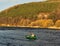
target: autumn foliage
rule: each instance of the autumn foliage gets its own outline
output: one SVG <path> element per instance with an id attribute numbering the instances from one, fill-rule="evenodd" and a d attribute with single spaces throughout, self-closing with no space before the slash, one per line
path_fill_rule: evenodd
<path id="1" fill-rule="evenodd" d="M 32 27 L 30 26 L 34 27 L 32 26 L 37 26 L 41 28 L 45 28 L 49 27 L 54 26 L 60 27 L 60 23 L 59 25 L 60 21 L 60 9 L 59 5 L 60 7 L 60 2 L 51 2 L 45 1 L 47 2 L 37 2 L 29 3 L 25 4 L 27 3 L 23 4 L 20 4 L 5 10 L 1 12 L 0 13 L 0 26 L 14 26 L 18 27 L 19 25 L 19 27 L 23 26 L 27 26 Z"/>
<path id="2" fill-rule="evenodd" d="M 50 26 L 53 26 L 54 24 L 53 20 L 49 19 L 48 20 L 44 19 L 40 20 L 37 20 L 33 22 L 30 22 L 32 23 L 28 26 L 38 26 L 42 28 L 46 28 Z"/>

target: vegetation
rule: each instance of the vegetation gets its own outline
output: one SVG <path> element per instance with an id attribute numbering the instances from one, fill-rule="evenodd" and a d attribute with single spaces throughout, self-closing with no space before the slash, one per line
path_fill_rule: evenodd
<path id="1" fill-rule="evenodd" d="M 60 1 L 60 0 L 47 0 L 50 1 Z"/>
<path id="2" fill-rule="evenodd" d="M 54 23 L 58 20 L 60 20 L 60 9 L 59 8 L 57 9 L 51 13 L 48 17 L 48 18 L 53 20 L 54 22 Z"/>
<path id="3" fill-rule="evenodd" d="M 57 20 L 55 24 L 56 27 L 60 27 L 60 20 Z"/>
<path id="4" fill-rule="evenodd" d="M 46 28 L 54 25 L 54 24 L 53 20 L 50 19 L 46 20 L 48 19 L 43 19 L 41 20 L 37 20 L 33 22 L 30 22 L 32 23 L 28 26 L 39 26 L 41 28 Z"/>
<path id="5" fill-rule="evenodd" d="M 52 2 L 47 1 L 43 2 L 35 2 L 22 4 L 17 5 L 13 7 L 7 9 L 1 12 L 0 13 L 0 26 L 35 26 L 44 27 L 45 28 L 46 27 L 53 26 L 56 21 L 60 19 L 60 18 L 59 14 L 60 16 L 60 12 L 59 8 L 60 10 L 59 4 L 60 6 L 60 2 Z M 48 13 L 47 17 L 46 19 L 45 14 L 43 14 L 39 17 L 40 16 L 38 15 L 42 13 Z"/>

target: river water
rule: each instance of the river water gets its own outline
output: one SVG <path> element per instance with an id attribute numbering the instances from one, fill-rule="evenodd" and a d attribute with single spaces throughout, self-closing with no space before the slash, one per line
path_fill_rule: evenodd
<path id="1" fill-rule="evenodd" d="M 60 30 L 46 29 L 32 29 L 28 28 L 30 29 L 26 28 L 24 29 L 23 27 L 22 29 L 12 30 L 0 30 L 0 46 L 60 46 Z M 32 33 L 36 34 L 37 38 L 36 40 L 29 40 L 25 38 L 25 35 L 27 35 L 31 32 L 34 32 Z"/>

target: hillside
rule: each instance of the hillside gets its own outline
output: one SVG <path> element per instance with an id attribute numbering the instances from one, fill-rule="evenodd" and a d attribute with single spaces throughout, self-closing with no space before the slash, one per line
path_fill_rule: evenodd
<path id="1" fill-rule="evenodd" d="M 60 1 L 60 0 L 47 0 L 50 1 L 54 1 L 52 2 L 56 1 Z"/>
<path id="2" fill-rule="evenodd" d="M 37 16 L 41 13 L 45 14 L 46 13 L 50 14 L 49 15 L 58 8 L 59 8 L 60 8 L 59 6 L 60 4 L 60 2 L 50 2 L 50 4 L 47 0 L 47 2 L 35 2 L 29 3 L 21 4 L 11 7 L 10 8 L 5 10 L 1 12 L 0 13 L 0 25 L 2 26 L 6 25 L 11 26 L 26 26 L 31 25 L 31 23 L 41 19 L 42 18 L 43 19 L 47 19 L 42 17 L 45 17 L 42 15 L 39 19 L 38 17 L 40 16 Z M 48 16 L 48 19 L 53 19 L 51 17 L 49 18 Z M 60 18 L 59 17 L 59 19 L 60 19 Z"/>

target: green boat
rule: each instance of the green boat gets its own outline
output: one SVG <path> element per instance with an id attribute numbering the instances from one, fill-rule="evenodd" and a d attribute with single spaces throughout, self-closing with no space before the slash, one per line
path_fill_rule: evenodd
<path id="1" fill-rule="evenodd" d="M 32 40 L 36 40 L 37 39 L 36 35 L 32 34 L 30 35 L 26 35 L 26 37 L 25 35 L 26 39 Z"/>

